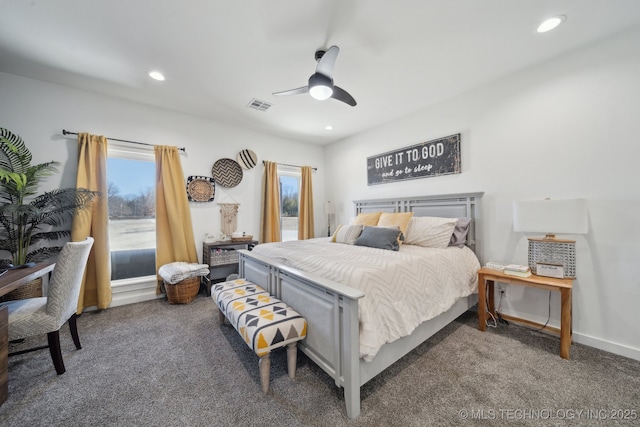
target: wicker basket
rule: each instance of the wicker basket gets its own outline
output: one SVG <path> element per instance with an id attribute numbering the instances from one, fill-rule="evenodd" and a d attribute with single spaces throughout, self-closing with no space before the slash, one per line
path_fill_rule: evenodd
<path id="1" fill-rule="evenodd" d="M 213 266 L 232 264 L 237 264 L 239 260 L 239 253 L 235 250 L 225 250 L 218 252 L 210 252 L 210 265 Z"/>
<path id="2" fill-rule="evenodd" d="M 0 302 L 25 299 L 32 298 L 43 297 L 42 283 L 43 284 L 42 278 L 38 278 L 0 297 Z"/>
<path id="3" fill-rule="evenodd" d="M 193 301 L 198 295 L 200 287 L 200 277 L 193 277 L 174 284 L 170 284 L 165 281 L 164 282 L 166 293 L 169 303 L 174 304 L 187 304 Z"/>

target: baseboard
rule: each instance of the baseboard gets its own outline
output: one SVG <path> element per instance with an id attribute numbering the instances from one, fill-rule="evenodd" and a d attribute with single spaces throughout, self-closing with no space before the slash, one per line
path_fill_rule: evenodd
<path id="1" fill-rule="evenodd" d="M 629 358 L 640 361 L 640 349 L 634 348 L 620 344 L 593 337 L 588 335 L 577 333 L 574 330 L 573 337 L 573 342 L 578 343 Z"/>
<path id="2" fill-rule="evenodd" d="M 152 290 L 148 290 L 143 292 L 129 292 L 118 294 L 112 294 L 112 301 L 109 307 L 115 307 L 140 302 L 149 301 L 151 300 L 165 298 L 165 294 L 161 294 L 157 295 L 155 292 L 155 286 Z"/>
<path id="3" fill-rule="evenodd" d="M 572 342 L 581 344 L 601 350 L 640 361 L 640 349 L 637 349 L 590 336 L 573 331 L 572 336 Z M 511 322 L 530 327 L 540 329 L 546 332 L 549 332 L 555 335 L 559 335 L 560 330 L 556 327 L 547 325 L 546 327 L 541 323 L 502 313 L 503 318 Z"/>
<path id="4" fill-rule="evenodd" d="M 109 307 L 115 307 L 140 302 L 163 298 L 165 297 L 165 294 L 156 294 L 156 276 L 149 276 L 132 279 L 121 280 L 112 282 L 112 301 Z"/>

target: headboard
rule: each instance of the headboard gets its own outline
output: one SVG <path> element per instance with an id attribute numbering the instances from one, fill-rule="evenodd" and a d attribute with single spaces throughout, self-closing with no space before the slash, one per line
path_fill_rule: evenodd
<path id="1" fill-rule="evenodd" d="M 397 198 L 362 200 L 354 201 L 355 209 L 355 214 L 375 212 L 379 211 L 392 213 L 401 212 L 413 212 L 415 216 L 432 216 L 452 218 L 471 218 L 470 226 L 466 245 L 472 249 L 481 262 L 479 239 L 479 222 L 481 218 L 481 212 L 480 201 L 484 192 L 458 194 Z"/>

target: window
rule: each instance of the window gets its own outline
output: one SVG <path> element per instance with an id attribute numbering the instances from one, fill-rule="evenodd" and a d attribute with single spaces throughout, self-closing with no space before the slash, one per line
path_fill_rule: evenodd
<path id="1" fill-rule="evenodd" d="M 298 240 L 298 214 L 301 174 L 297 168 L 293 169 L 282 166 L 278 166 L 278 174 L 280 187 L 281 225 L 281 241 Z"/>
<path id="2" fill-rule="evenodd" d="M 155 160 L 152 153 L 135 153 L 113 150 L 110 147 L 107 163 L 108 202 L 109 208 L 109 236 L 111 256 L 111 280 L 127 279 L 155 275 L 155 251 L 156 245 L 155 224 Z"/>

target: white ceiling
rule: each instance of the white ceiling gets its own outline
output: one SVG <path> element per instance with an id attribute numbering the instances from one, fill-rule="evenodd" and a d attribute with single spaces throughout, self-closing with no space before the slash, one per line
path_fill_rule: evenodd
<path id="1" fill-rule="evenodd" d="M 245 127 L 296 140 L 327 144 L 416 111 L 469 90 L 615 34 L 640 25 L 640 0 L 199 0 L 0 0 L 0 71 L 84 89 Z M 335 100 L 317 101 L 306 95 L 275 97 L 271 93 L 305 85 L 315 69 L 314 51 L 334 45 L 341 47 L 334 72 L 335 84 L 350 92 L 359 104 L 354 108 Z M 542 19 L 559 14 L 567 15 L 566 22 L 551 33 L 539 34 L 535 31 Z M 266 113 L 247 108 L 253 97 L 274 104 Z M 146 74 L 154 68 L 167 76 L 165 82 L 152 81 Z M 329 124 L 335 126 L 333 132 L 323 129 Z"/>

